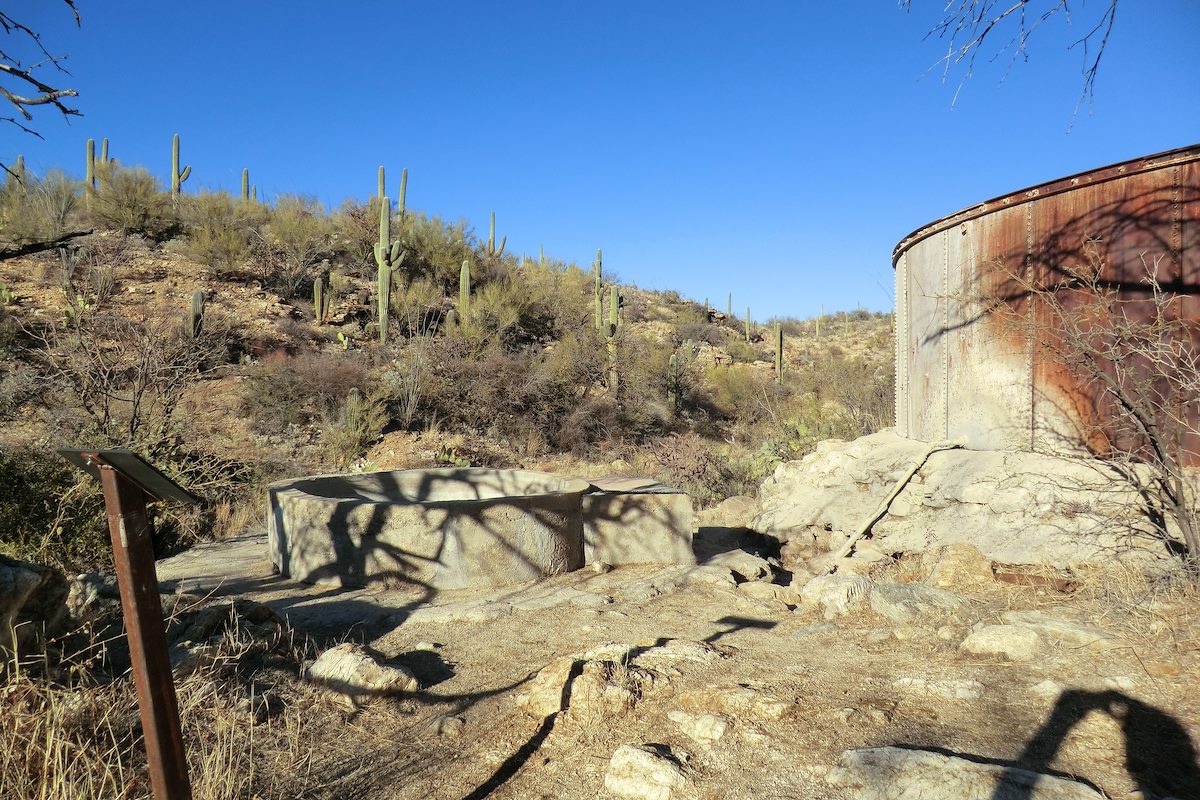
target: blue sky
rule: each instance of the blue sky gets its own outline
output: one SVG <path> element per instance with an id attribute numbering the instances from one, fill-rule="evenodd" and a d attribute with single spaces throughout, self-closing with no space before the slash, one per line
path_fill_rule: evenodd
<path id="1" fill-rule="evenodd" d="M 113 155 L 166 177 L 172 133 L 179 132 L 193 174 L 184 189 L 238 188 L 244 165 L 262 194 L 310 193 L 330 205 L 374 193 L 376 165 L 386 164 L 393 198 L 401 167 L 409 167 L 408 205 L 454 220 L 465 218 L 485 235 L 492 209 L 511 251 L 546 254 L 588 265 L 597 246 L 622 280 L 724 305 L 729 291 L 739 312 L 749 305 L 755 318 L 891 306 L 891 249 L 912 228 L 989 197 L 1086 169 L 1200 141 L 1198 0 L 1124 0 L 1091 103 L 1073 116 L 1081 87 L 1082 54 L 1066 48 L 1108 3 L 1074 2 L 1075 26 L 1054 19 L 1030 43 L 1027 63 L 983 63 L 952 104 L 960 72 L 941 82 L 941 43 L 922 38 L 941 16 L 942 0 L 915 0 L 908 15 L 891 0 L 848 2 L 346 2 L 79 0 L 81 29 L 58 1 L 37 0 L 9 12 L 41 31 L 50 50 L 67 53 L 82 116 L 66 122 L 47 109 L 35 117 L 45 142 L 0 125 L 0 153 L 23 152 L 34 170 L 57 165 L 82 174 L 86 138 L 109 137 Z"/>

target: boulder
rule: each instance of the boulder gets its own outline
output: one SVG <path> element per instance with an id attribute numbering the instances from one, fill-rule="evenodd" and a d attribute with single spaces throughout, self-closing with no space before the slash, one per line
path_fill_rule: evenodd
<path id="1" fill-rule="evenodd" d="M 910 624 L 927 617 L 942 617 L 955 614 L 967 608 L 970 601 L 954 593 L 917 583 L 905 584 L 880 583 L 873 586 L 870 597 L 870 604 L 873 611 L 897 623 Z"/>
<path id="2" fill-rule="evenodd" d="M 624 745 L 618 748 L 610 760 L 604 779 L 604 788 L 615 797 L 627 800 L 671 800 L 680 796 L 679 792 L 687 783 L 679 762 L 667 748 L 645 745 Z"/>
<path id="3" fill-rule="evenodd" d="M 993 579 L 991 563 L 975 545 L 967 543 L 953 543 L 928 553 L 922 561 L 929 569 L 927 581 L 932 587 L 952 589 L 957 588 L 970 589 L 991 583 Z"/>
<path id="4" fill-rule="evenodd" d="M 1030 661 L 1036 656 L 1040 642 L 1038 634 L 1029 628 L 1013 625 L 978 625 L 959 646 L 961 651 L 978 655 L 1001 656 L 1011 661 Z"/>
<path id="5" fill-rule="evenodd" d="M 705 561 L 705 566 L 719 567 L 727 569 L 743 581 L 755 581 L 765 577 L 769 577 L 774 573 L 771 565 L 766 559 L 739 549 L 725 552 L 712 557 Z"/>
<path id="6" fill-rule="evenodd" d="M 1107 650 L 1126 646 L 1126 642 L 1111 634 L 1093 627 L 1068 619 L 1036 610 L 1004 611 L 1002 618 L 1004 622 L 1032 629 L 1051 640 L 1065 643 L 1072 646 L 1080 646 L 1087 649 Z"/>
<path id="7" fill-rule="evenodd" d="M 1103 795 L 1083 783 L 1018 768 L 980 763 L 929 751 L 886 747 L 845 751 L 841 756 L 840 766 L 827 773 L 825 780 L 834 786 L 850 790 L 858 800 L 1103 800 Z"/>
<path id="8" fill-rule="evenodd" d="M 754 498 L 747 496 L 732 496 L 713 507 L 696 513 L 696 523 L 701 527 L 742 528 L 748 528 L 750 520 L 755 516 L 758 510 L 757 502 Z"/>
<path id="9" fill-rule="evenodd" d="M 525 693 L 518 698 L 518 704 L 532 717 L 541 719 L 567 711 L 572 722 L 584 724 L 594 723 L 604 719 L 621 716 L 633 709 L 638 700 L 653 688 L 659 678 L 649 670 L 617 661 L 571 655 L 556 659 L 537 673 Z M 625 654 L 633 649 L 613 643 L 596 653 L 609 652 L 608 648 L 626 647 Z"/>
<path id="10" fill-rule="evenodd" d="M 854 607 L 863 604 L 874 583 L 866 576 L 835 574 L 833 575 L 820 575 L 808 581 L 800 591 L 800 599 L 805 605 L 814 606 L 821 609 L 826 619 L 833 619 L 847 613 Z"/>
<path id="11" fill-rule="evenodd" d="M 15 646 L 19 654 L 29 653 L 41 647 L 46 639 L 62 633 L 68 619 L 66 601 L 68 594 L 67 582 L 61 573 L 51 567 L 0 556 L 0 650 L 7 650 Z"/>
<path id="12" fill-rule="evenodd" d="M 307 670 L 307 676 L 311 680 L 357 701 L 373 696 L 388 695 L 414 691 L 420 687 L 414 674 L 403 666 L 383 664 L 368 648 L 352 643 L 343 643 L 323 652 Z"/>
<path id="13" fill-rule="evenodd" d="M 668 713 L 668 718 L 677 724 L 681 732 L 705 745 L 710 745 L 723 737 L 730 726 L 730 720 L 724 716 L 705 713 L 697 715 L 677 710 Z"/>
<path id="14" fill-rule="evenodd" d="M 1065 458 L 1030 452 L 956 450 L 935 451 L 892 501 L 886 514 L 871 527 L 872 542 L 884 552 L 925 552 L 953 544 L 973 545 L 986 560 L 1003 563 L 1049 565 L 1064 569 L 1082 565 L 1110 566 L 1114 558 L 1142 569 L 1173 569 L 1176 565 L 1142 512 L 1137 489 L 1102 467 L 1102 462 L 1077 457 Z M 812 542 L 812 531 L 825 531 L 825 547 L 856 531 L 926 451 L 927 443 L 904 439 L 887 430 L 849 442 L 826 440 L 804 459 L 781 464 L 759 489 L 759 512 L 750 523 L 755 530 L 786 542 L 794 537 Z M 960 578 L 984 577 L 978 561 L 974 566 L 962 562 L 945 566 L 933 582 L 937 585 Z"/>

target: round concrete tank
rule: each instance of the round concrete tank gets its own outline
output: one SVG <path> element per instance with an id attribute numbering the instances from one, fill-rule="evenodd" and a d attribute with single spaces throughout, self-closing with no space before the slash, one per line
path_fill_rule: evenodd
<path id="1" fill-rule="evenodd" d="M 268 534 L 271 558 L 282 574 L 307 582 L 326 582 L 361 586 L 373 583 L 434 589 L 500 586 L 573 570 L 583 566 L 582 495 L 592 487 L 586 481 L 532 471 L 467 468 L 412 470 L 307 477 L 275 483 L 268 487 Z"/>
<path id="2" fill-rule="evenodd" d="M 1058 286 L 1071 264 L 1098 264 L 1101 281 L 1123 307 L 1141 315 L 1154 307 L 1146 281 L 1146 264 L 1157 264 L 1159 282 L 1177 298 L 1170 312 L 1187 321 L 1193 343 L 1200 343 L 1200 144 L 1085 172 L 998 197 L 930 223 L 901 240 L 893 254 L 896 279 L 896 424 L 899 435 L 918 440 L 960 439 L 973 449 L 1062 450 L 1073 442 L 1093 450 L 1122 445 L 1108 436 L 1112 407 L 1095 382 L 1082 381 L 1059 362 L 1047 334 L 1048 308 L 1033 295 L 1010 292 L 1015 276 L 1039 287 Z M 1186 450 L 1200 453 L 1200 442 L 1190 442 Z M 1030 324 L 1012 325 L 1013 318 Z"/>

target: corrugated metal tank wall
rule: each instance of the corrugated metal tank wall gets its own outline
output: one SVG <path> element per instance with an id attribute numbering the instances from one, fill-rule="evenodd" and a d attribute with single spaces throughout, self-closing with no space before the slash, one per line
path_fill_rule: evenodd
<path id="1" fill-rule="evenodd" d="M 973 449 L 1061 449 L 1080 439 L 1081 431 L 1103 430 L 1106 400 L 1093 389 L 1082 385 L 1052 359 L 1043 340 L 1047 310 L 1027 296 L 1011 292 L 1014 273 L 1042 285 L 1052 285 L 1063 273 L 1062 266 L 1098 257 L 1103 265 L 1102 277 L 1135 307 L 1149 296 L 1144 283 L 1146 262 L 1159 261 L 1159 279 L 1182 295 L 1177 314 L 1198 324 L 1192 329 L 1200 342 L 1200 149 L 1198 145 L 1106 167 L 1047 183 L 983 203 L 926 225 L 901 241 L 894 253 L 896 275 L 896 421 L 898 434 L 923 441 L 961 438 Z M 990 302 L 1004 297 L 1001 314 Z"/>

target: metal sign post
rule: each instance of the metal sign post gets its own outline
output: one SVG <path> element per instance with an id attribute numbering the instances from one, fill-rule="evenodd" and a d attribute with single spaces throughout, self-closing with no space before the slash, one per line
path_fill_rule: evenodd
<path id="1" fill-rule="evenodd" d="M 147 500 L 172 500 L 195 503 L 199 500 L 129 450 L 58 450 L 59 454 L 98 479 L 102 484 L 135 686 L 146 746 L 153 795 L 156 800 L 190 800 L 191 794 L 176 695 L 167 647 L 155 566 L 151 528 L 146 512 Z"/>

